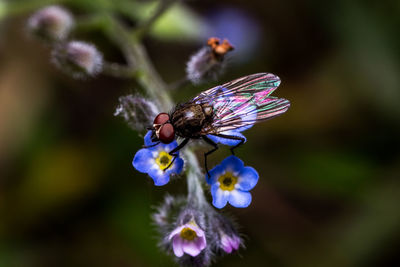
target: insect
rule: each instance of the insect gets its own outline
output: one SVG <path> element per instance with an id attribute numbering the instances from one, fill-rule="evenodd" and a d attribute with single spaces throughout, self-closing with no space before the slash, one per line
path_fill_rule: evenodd
<path id="1" fill-rule="evenodd" d="M 166 144 L 171 143 L 176 136 L 184 139 L 176 148 L 168 153 L 174 157 L 170 164 L 167 168 L 169 168 L 177 156 L 177 152 L 183 148 L 191 139 L 202 139 L 214 148 L 204 154 L 205 160 L 205 168 L 209 177 L 207 162 L 207 156 L 214 152 L 218 149 L 218 144 L 214 141 L 212 137 L 217 137 L 230 140 L 236 140 L 235 144 L 230 149 L 233 155 L 235 149 L 245 142 L 245 138 L 242 135 L 234 134 L 243 131 L 249 128 L 256 123 L 270 119 L 286 112 L 291 103 L 286 99 L 270 96 L 273 91 L 279 86 L 280 80 L 278 76 L 268 73 L 259 73 L 246 76 L 218 86 L 216 86 L 203 92 L 186 103 L 178 104 L 172 112 L 168 113 L 160 113 L 154 118 L 153 126 L 148 128 L 152 133 L 152 141 L 155 142 L 153 146 L 162 143 Z"/>

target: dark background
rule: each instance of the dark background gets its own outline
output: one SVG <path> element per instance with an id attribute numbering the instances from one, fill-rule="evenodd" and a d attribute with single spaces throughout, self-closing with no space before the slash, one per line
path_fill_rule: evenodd
<path id="1" fill-rule="evenodd" d="M 229 56 L 226 72 L 218 81 L 200 86 L 188 86 L 172 93 L 175 101 L 184 101 L 210 86 L 256 72 L 271 72 L 281 77 L 282 83 L 274 95 L 289 99 L 293 106 L 282 116 L 255 126 L 245 133 L 248 141 L 238 152 L 238 156 L 260 173 L 260 180 L 252 192 L 253 202 L 246 210 L 229 207 L 223 210 L 236 217 L 246 238 L 246 248 L 217 262 L 214 266 L 272 266 L 283 267 L 318 266 L 331 267 L 354 266 L 400 266 L 400 153 L 399 149 L 400 119 L 400 5 L 398 1 L 318 1 L 314 0 L 218 1 L 187 1 L 184 5 L 201 23 L 188 30 L 190 37 L 175 36 L 173 27 L 163 35 L 154 34 L 144 40 L 158 72 L 170 84 L 184 77 L 186 60 L 212 36 L 227 37 L 237 48 Z M 164 187 L 155 187 L 151 179 L 133 169 L 131 160 L 144 141 L 121 119 L 113 115 L 119 96 L 134 92 L 137 86 L 128 80 L 119 80 L 104 76 L 82 81 L 74 80 L 54 68 L 49 59 L 50 49 L 27 35 L 25 25 L 27 17 L 41 1 L 9 1 L 22 7 L 7 11 L 4 1 L 0 6 L 0 266 L 173 266 L 173 260 L 157 249 L 157 234 L 149 218 L 154 206 L 161 202 L 165 194 L 187 194 L 184 180 L 174 180 Z M 121 61 L 120 53 L 98 32 L 74 33 L 74 37 L 95 42 L 108 60 Z M 89 13 L 91 6 L 81 7 L 72 0 L 66 4 L 75 14 Z M 210 165 L 217 165 L 230 151 L 224 148 L 210 158 Z M 184 18 L 174 16 L 179 25 L 188 25 Z M 207 147 L 198 147 L 197 152 L 200 160 Z M 99 4 L 114 1 L 100 0 Z"/>

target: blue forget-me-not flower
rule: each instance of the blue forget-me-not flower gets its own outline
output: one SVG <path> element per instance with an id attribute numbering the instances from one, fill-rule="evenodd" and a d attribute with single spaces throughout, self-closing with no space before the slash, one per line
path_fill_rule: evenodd
<path id="1" fill-rule="evenodd" d="M 213 205 L 218 208 L 223 208 L 229 202 L 233 207 L 244 208 L 250 205 L 252 198 L 249 191 L 257 184 L 259 176 L 256 170 L 251 167 L 245 167 L 243 161 L 232 155 L 223 160 L 220 165 L 213 168 L 210 172 L 210 176 L 207 180 L 207 183 L 211 185 L 211 192 L 213 200 Z"/>
<path id="2" fill-rule="evenodd" d="M 145 144 L 149 148 L 144 148 L 139 150 L 135 155 L 132 163 L 134 168 L 140 172 L 146 173 L 153 179 L 156 186 L 160 186 L 164 185 L 168 183 L 172 174 L 178 174 L 182 171 L 184 162 L 183 159 L 178 156 L 169 168 L 167 169 L 174 157 L 168 153 L 177 146 L 177 142 L 175 141 L 169 144 L 163 144 L 161 143 L 155 146 L 151 146 L 155 144 L 151 140 L 151 131 L 149 131 L 144 138 Z"/>

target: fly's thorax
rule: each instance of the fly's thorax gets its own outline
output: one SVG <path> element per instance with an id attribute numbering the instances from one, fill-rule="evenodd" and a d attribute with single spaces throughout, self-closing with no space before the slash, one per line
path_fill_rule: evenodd
<path id="1" fill-rule="evenodd" d="M 203 109 L 202 105 L 198 104 L 186 104 L 180 106 L 172 113 L 171 120 L 178 135 L 185 137 L 195 138 L 200 136 L 200 133 L 206 122 L 208 117 Z M 211 112 L 207 108 L 208 113 Z"/>
<path id="2" fill-rule="evenodd" d="M 207 103 L 203 103 L 205 104 L 201 104 L 202 109 L 204 114 L 206 118 L 207 119 L 212 118 L 213 114 L 213 107 Z"/>

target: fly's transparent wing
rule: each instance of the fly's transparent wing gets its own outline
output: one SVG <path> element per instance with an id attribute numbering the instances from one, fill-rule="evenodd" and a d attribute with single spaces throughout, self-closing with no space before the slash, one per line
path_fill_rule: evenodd
<path id="1" fill-rule="evenodd" d="M 216 98 L 232 95 L 241 96 L 247 98 L 251 96 L 256 92 L 260 96 L 268 97 L 280 84 L 280 78 L 274 74 L 268 73 L 258 73 L 239 78 L 229 82 L 222 85 L 216 86 L 203 92 L 193 99 L 193 101 L 201 101 L 206 98 Z"/>
<path id="2" fill-rule="evenodd" d="M 262 99 L 257 100 L 253 98 L 249 101 L 242 104 L 238 106 L 234 106 L 234 109 L 228 108 L 228 107 L 233 105 L 227 105 L 227 107 L 224 107 L 224 113 L 216 114 L 212 125 L 214 129 L 213 133 L 218 134 L 233 130 L 236 131 L 241 132 L 251 127 L 256 123 L 270 119 L 274 117 L 278 116 L 287 111 L 290 106 L 290 102 L 288 100 L 281 98 L 270 97 Z"/>
<path id="3" fill-rule="evenodd" d="M 225 134 L 223 133 L 232 130 L 239 132 L 246 130 L 256 123 L 262 121 L 272 118 L 286 112 L 290 105 L 288 100 L 282 98 L 270 97 L 271 93 L 280 85 L 280 78 L 270 73 L 260 73 L 243 77 L 205 91 L 200 94 L 192 100 L 195 104 L 206 103 L 213 107 L 213 121 L 210 126 L 203 129 L 204 134 Z"/>

